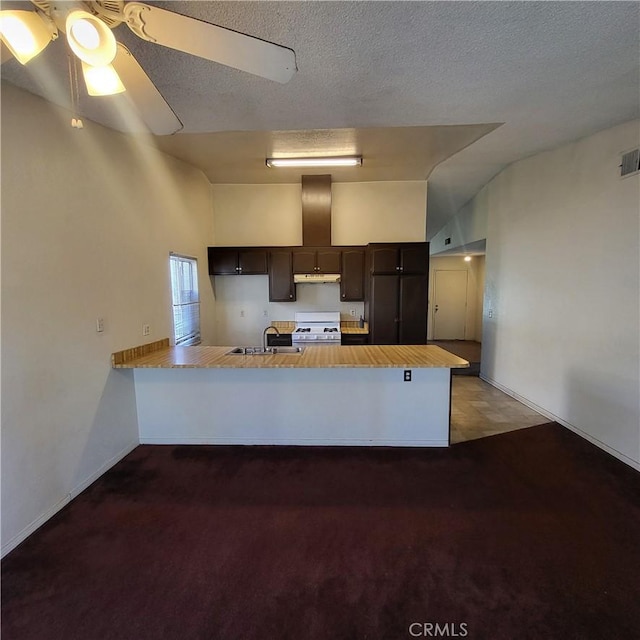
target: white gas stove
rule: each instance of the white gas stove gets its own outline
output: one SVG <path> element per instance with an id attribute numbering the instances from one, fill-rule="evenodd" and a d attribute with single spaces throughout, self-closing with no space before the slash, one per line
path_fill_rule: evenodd
<path id="1" fill-rule="evenodd" d="M 302 346 L 319 345 L 324 346 L 337 345 L 341 345 L 340 318 L 340 312 L 295 312 L 295 319 L 296 327 L 292 335 L 292 344 L 295 346 Z"/>

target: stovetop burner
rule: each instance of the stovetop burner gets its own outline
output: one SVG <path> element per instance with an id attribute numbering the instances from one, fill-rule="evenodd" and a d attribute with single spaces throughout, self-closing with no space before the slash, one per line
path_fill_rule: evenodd
<path id="1" fill-rule="evenodd" d="M 325 345 L 340 344 L 341 340 L 340 323 L 340 312 L 296 312 L 295 316 L 296 326 L 294 330 L 292 339 L 294 343 L 305 344 Z"/>

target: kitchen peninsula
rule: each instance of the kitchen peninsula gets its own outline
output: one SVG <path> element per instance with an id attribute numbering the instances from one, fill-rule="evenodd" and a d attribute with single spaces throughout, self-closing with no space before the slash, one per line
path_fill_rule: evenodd
<path id="1" fill-rule="evenodd" d="M 298 354 L 230 355 L 231 347 L 168 347 L 168 339 L 112 355 L 112 366 L 117 369 L 133 369 L 140 441 L 149 444 L 216 444 L 414 446 L 449 446 L 449 432 L 451 368 L 468 367 L 468 362 L 434 345 L 381 345 L 308 347 Z"/>

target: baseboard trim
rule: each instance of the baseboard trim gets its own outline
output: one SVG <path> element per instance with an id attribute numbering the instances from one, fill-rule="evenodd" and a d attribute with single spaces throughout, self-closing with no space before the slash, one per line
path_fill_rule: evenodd
<path id="1" fill-rule="evenodd" d="M 615 449 L 581 429 L 577 426 L 541 407 L 540 406 L 509 388 L 486 376 L 481 374 L 479 377 L 484 381 L 549 419 L 560 424 L 626 464 L 640 472 L 640 462 Z"/>
<path id="2" fill-rule="evenodd" d="M 137 447 L 140 443 L 136 439 L 107 461 L 95 472 L 81 482 L 69 491 L 66 496 L 42 514 L 7 542 L 2 545 L 1 552 L 1 557 L 3 557 L 21 543 L 52 517 L 73 499 L 108 470 Z"/>
<path id="3" fill-rule="evenodd" d="M 157 438 L 147 438 L 141 437 L 140 444 L 159 445 L 220 445 L 273 446 L 277 445 L 294 446 L 347 446 L 384 447 L 449 447 L 448 439 L 436 440 L 380 440 L 358 439 L 325 439 L 321 438 L 277 439 L 245 438 L 215 438 L 207 437 L 199 438 L 171 437 Z"/>

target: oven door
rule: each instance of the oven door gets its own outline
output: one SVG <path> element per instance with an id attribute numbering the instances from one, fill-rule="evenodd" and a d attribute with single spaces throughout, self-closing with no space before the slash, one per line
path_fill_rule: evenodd
<path id="1" fill-rule="evenodd" d="M 341 343 L 340 334 L 332 334 L 330 339 L 321 334 L 317 336 L 307 334 L 303 336 L 298 335 L 297 337 L 295 333 L 292 336 L 292 346 L 296 347 L 307 346 L 339 346 Z"/>

